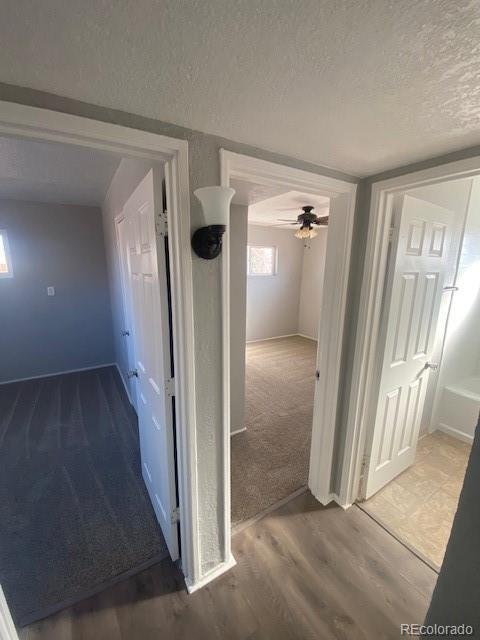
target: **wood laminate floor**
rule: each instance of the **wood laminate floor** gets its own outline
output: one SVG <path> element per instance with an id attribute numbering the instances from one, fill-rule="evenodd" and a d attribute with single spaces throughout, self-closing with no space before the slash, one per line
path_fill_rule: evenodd
<path id="1" fill-rule="evenodd" d="M 233 552 L 238 564 L 233 569 L 198 592 L 187 595 L 180 572 L 170 561 L 165 561 L 65 611 L 21 630 L 21 640 L 304 640 L 373 640 L 400 638 L 399 625 L 403 622 L 423 622 L 435 583 L 437 574 L 356 506 L 345 511 L 337 507 L 323 508 L 306 492 L 233 537 Z"/>

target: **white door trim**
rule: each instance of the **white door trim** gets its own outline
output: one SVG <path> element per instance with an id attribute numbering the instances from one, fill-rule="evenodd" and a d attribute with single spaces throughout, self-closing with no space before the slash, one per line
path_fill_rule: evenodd
<path id="1" fill-rule="evenodd" d="M 342 504 L 351 504 L 357 500 L 365 450 L 368 417 L 371 408 L 373 387 L 375 383 L 374 374 L 380 326 L 381 306 L 386 273 L 388 244 L 392 215 L 393 197 L 398 192 L 417 187 L 456 179 L 473 177 L 480 174 L 480 156 L 441 165 L 378 182 L 372 183 L 367 244 L 362 284 L 359 317 L 357 326 L 355 350 L 343 459 L 341 462 L 339 499 Z"/>
<path id="2" fill-rule="evenodd" d="M 175 386 L 177 402 L 177 438 L 180 523 L 182 546 L 181 566 L 186 580 L 194 585 L 200 578 L 199 538 L 198 531 L 196 417 L 195 396 L 192 265 L 190 242 L 190 207 L 188 153 L 188 145 L 186 141 L 139 130 L 54 111 L 7 102 L 0 100 L 0 134 L 71 144 L 123 154 L 131 157 L 144 158 L 164 162 L 167 191 L 174 339 L 174 356 L 176 365 Z"/>
<path id="3" fill-rule="evenodd" d="M 335 246 L 335 251 L 328 252 L 323 297 L 326 312 L 320 324 L 319 342 L 324 344 L 317 365 L 320 371 L 329 373 L 319 378 L 315 399 L 309 484 L 312 492 L 324 505 L 335 498 L 330 489 L 334 439 L 336 426 L 338 391 L 340 372 L 354 214 L 357 184 L 231 152 L 220 149 L 221 181 L 222 186 L 229 186 L 232 178 L 249 180 L 258 184 L 283 186 L 309 193 L 326 195 L 341 205 L 343 216 L 338 216 L 329 227 L 329 247 Z M 229 239 L 227 230 L 222 257 L 223 371 L 223 397 L 224 523 L 224 558 L 231 557 L 230 486 L 230 294 Z"/>

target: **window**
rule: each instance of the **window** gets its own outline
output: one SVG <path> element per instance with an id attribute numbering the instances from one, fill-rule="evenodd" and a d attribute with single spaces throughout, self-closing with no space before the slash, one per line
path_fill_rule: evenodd
<path id="1" fill-rule="evenodd" d="M 0 278 L 11 277 L 13 276 L 9 247 L 6 231 L 0 229 Z"/>
<path id="2" fill-rule="evenodd" d="M 277 247 L 272 247 L 250 246 L 247 247 L 247 274 L 250 276 L 271 276 L 276 274 L 277 268 Z"/>

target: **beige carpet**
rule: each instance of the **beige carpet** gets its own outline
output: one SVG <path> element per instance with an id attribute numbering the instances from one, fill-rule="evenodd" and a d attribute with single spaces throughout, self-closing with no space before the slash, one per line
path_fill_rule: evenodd
<path id="1" fill-rule="evenodd" d="M 471 446 L 439 431 L 437 431 L 421 439 L 418 444 L 415 464 L 396 478 L 366 502 L 361 503 L 361 507 L 390 530 L 397 537 L 412 547 L 433 566 L 438 569 L 442 563 L 462 487 Z"/>
<path id="2" fill-rule="evenodd" d="M 232 525 L 237 524 L 252 517 L 307 484 L 313 407 L 317 342 L 296 336 L 248 344 L 246 350 L 246 431 L 232 436 Z"/>

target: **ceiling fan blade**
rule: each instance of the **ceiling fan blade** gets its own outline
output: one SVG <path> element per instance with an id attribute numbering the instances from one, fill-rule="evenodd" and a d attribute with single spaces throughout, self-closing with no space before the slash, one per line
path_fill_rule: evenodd
<path id="1" fill-rule="evenodd" d="M 314 224 L 318 226 L 321 225 L 327 226 L 328 224 L 329 217 L 327 216 L 323 218 L 317 218 L 314 222 Z"/>
<path id="2" fill-rule="evenodd" d="M 297 219 L 293 220 L 280 219 L 276 219 L 280 222 L 295 224 L 299 223 Z"/>

